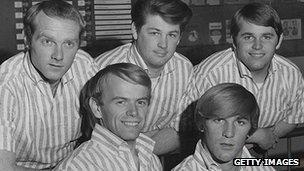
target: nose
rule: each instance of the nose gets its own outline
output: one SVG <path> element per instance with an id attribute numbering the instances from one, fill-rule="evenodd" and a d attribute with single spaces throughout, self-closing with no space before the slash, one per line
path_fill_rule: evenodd
<path id="1" fill-rule="evenodd" d="M 51 54 L 52 59 L 58 60 L 59 61 L 63 59 L 63 49 L 59 46 L 55 46 L 53 50 L 52 56 Z"/>
<path id="2" fill-rule="evenodd" d="M 127 115 L 133 117 L 137 116 L 138 112 L 137 108 L 135 104 L 129 104 L 127 112 Z"/>
<path id="3" fill-rule="evenodd" d="M 158 41 L 158 47 L 162 48 L 163 49 L 167 48 L 168 42 L 167 36 L 161 36 Z"/>
<path id="4" fill-rule="evenodd" d="M 263 47 L 262 44 L 261 40 L 257 39 L 255 39 L 253 45 L 253 49 L 259 50 L 260 49 Z"/>
<path id="5" fill-rule="evenodd" d="M 232 123 L 225 123 L 223 131 L 223 136 L 227 138 L 231 138 L 234 137 L 235 133 L 235 125 Z"/>

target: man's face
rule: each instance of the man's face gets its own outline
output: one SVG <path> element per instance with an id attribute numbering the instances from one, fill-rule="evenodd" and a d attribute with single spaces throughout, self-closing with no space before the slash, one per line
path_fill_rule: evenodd
<path id="1" fill-rule="evenodd" d="M 241 157 L 242 151 L 243 146 L 244 146 L 247 135 L 251 127 L 250 121 L 237 115 L 235 116 L 231 116 L 226 118 L 218 117 L 205 120 L 204 131 L 205 138 L 204 140 L 214 160 L 220 163 L 224 163 L 228 162 L 232 160 L 236 157 Z"/>
<path id="2" fill-rule="evenodd" d="M 133 25 L 133 36 L 136 41 L 136 46 L 139 53 L 149 68 L 158 69 L 162 69 L 165 64 L 169 61 L 174 53 L 179 42 L 181 33 L 179 25 L 170 24 L 165 21 L 158 15 L 147 15 L 145 23 L 140 30 L 136 30 Z"/>
<path id="3" fill-rule="evenodd" d="M 71 66 L 73 62 L 74 58 L 79 46 L 79 40 L 80 26 L 74 21 L 65 19 L 55 18 L 51 18 L 46 15 L 42 12 L 39 12 L 34 21 L 35 25 L 35 31 L 33 34 L 32 39 L 30 45 L 30 55 L 31 61 L 34 66 L 42 76 L 45 80 L 52 84 L 58 82 Z"/>
<path id="4" fill-rule="evenodd" d="M 107 82 L 104 85 L 103 89 L 105 90 L 102 96 L 102 101 L 101 112 L 103 117 L 103 121 L 105 125 L 105 127 L 122 139 L 126 141 L 132 141 L 136 139 L 141 131 L 143 127 L 146 113 L 147 113 L 149 101 L 149 89 L 146 87 L 138 84 L 134 84 L 126 81 L 114 75 L 110 75 Z"/>
<path id="5" fill-rule="evenodd" d="M 250 23 L 242 19 L 240 23 L 240 30 L 236 38 L 235 46 L 236 50 L 236 55 L 239 60 L 252 72 L 267 71 L 269 67 L 274 54 L 276 49 L 278 49 L 282 40 L 281 36 L 278 42 L 278 36 L 275 31 L 274 28 L 270 27 L 261 26 Z"/>

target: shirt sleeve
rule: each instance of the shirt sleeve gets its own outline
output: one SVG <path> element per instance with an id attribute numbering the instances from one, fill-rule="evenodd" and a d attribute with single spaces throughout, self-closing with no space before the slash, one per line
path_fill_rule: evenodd
<path id="1" fill-rule="evenodd" d="M 301 73 L 297 73 L 295 81 L 291 81 L 291 83 L 290 85 L 292 88 L 290 92 L 291 94 L 291 100 L 290 105 L 289 112 L 287 112 L 287 116 L 284 118 L 284 122 L 290 123 L 291 124 L 295 124 L 304 123 L 304 81 L 302 76 Z"/>
<path id="2" fill-rule="evenodd" d="M 15 99 L 13 95 L 9 89 L 5 85 L 1 85 L 0 88 L 0 137 L 0 150 L 4 150 L 12 152 L 16 152 L 14 147 L 15 143 L 14 134 L 15 127 L 14 120 L 14 112 L 15 112 L 14 108 L 16 104 L 15 103 Z"/>

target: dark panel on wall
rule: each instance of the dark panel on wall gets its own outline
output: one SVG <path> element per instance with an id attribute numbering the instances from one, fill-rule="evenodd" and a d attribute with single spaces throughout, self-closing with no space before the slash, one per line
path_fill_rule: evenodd
<path id="1" fill-rule="evenodd" d="M 1 23 L 0 30 L 0 63 L 1 63 L 12 55 L 17 52 L 15 47 L 16 47 L 15 29 L 14 20 L 15 16 L 14 15 L 14 1 L 10 0 L 1 0 L 0 3 L 0 25 Z"/>

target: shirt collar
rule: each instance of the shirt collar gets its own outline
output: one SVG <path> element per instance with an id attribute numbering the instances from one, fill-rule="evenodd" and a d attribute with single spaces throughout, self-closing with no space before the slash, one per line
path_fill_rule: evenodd
<path id="1" fill-rule="evenodd" d="M 38 84 L 40 82 L 44 82 L 43 78 L 41 76 L 37 71 L 35 67 L 33 65 L 30 59 L 30 55 L 28 51 L 24 54 L 25 56 L 23 62 L 23 66 L 25 70 L 25 71 L 31 80 L 36 84 Z M 62 83 L 64 84 L 70 81 L 74 78 L 72 65 L 69 70 L 64 74 L 61 80 Z"/>
<path id="2" fill-rule="evenodd" d="M 132 43 L 130 50 L 127 56 L 127 59 L 132 63 L 134 63 L 147 71 L 148 71 L 148 68 L 146 64 L 141 56 L 138 51 L 136 45 L 136 43 Z M 177 52 L 175 52 L 170 60 L 166 63 L 162 72 L 164 74 L 168 74 L 174 71 L 175 67 L 176 59 L 175 60 L 176 53 Z"/>
<path id="3" fill-rule="evenodd" d="M 207 170 L 216 171 L 221 171 L 221 170 L 218 163 L 215 161 L 213 159 L 206 145 L 206 144 L 203 143 L 203 146 L 201 140 L 199 140 L 196 146 L 195 152 L 193 156 L 196 161 L 201 165 L 201 167 L 209 169 Z M 241 158 L 252 158 L 252 157 L 246 147 L 244 145 L 242 152 Z"/>
<path id="4" fill-rule="evenodd" d="M 127 142 L 117 136 L 111 132 L 111 131 L 104 127 L 98 124 L 96 124 L 94 129 L 92 133 L 92 137 L 91 139 L 99 144 L 109 144 L 109 146 L 114 146 L 114 148 L 119 149 L 122 147 L 123 147 L 127 146 Z M 138 138 L 134 141 L 136 142 L 135 148 L 141 151 L 143 150 L 152 153 L 154 148 L 155 143 L 152 139 L 145 135 L 141 133 L 140 133 Z"/>

